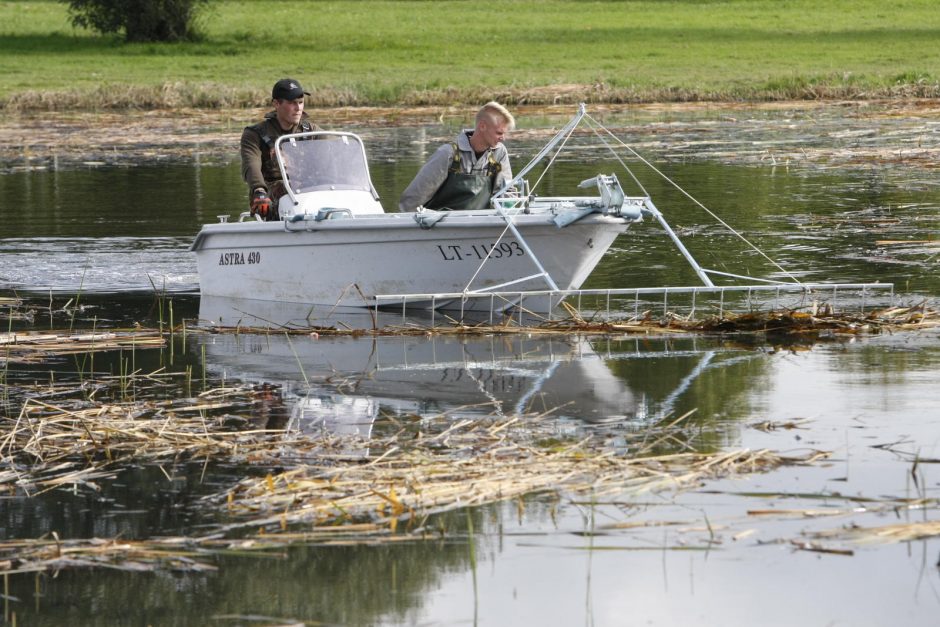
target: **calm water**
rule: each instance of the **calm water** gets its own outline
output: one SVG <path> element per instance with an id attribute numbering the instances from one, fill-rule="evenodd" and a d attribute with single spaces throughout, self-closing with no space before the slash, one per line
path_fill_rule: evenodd
<path id="1" fill-rule="evenodd" d="M 850 546 L 853 557 L 799 551 L 791 544 L 809 532 L 937 519 L 937 509 L 861 512 L 844 496 L 876 499 L 937 498 L 940 451 L 940 334 L 922 331 L 795 348 L 700 338 L 658 339 L 412 338 L 287 340 L 246 334 L 177 337 L 172 352 L 139 352 L 134 365 L 142 370 L 194 368 L 213 380 L 277 383 L 282 391 L 263 417 L 270 424 L 371 435 L 386 415 L 480 415 L 557 408 L 553 425 L 560 435 L 606 435 L 612 442 L 665 418 L 695 410 L 695 448 L 710 451 L 738 448 L 834 452 L 829 463 L 716 481 L 679 494 L 626 495 L 594 503 L 542 497 L 450 515 L 441 524 L 458 532 L 442 541 L 380 546 L 292 548 L 284 558 L 219 557 L 216 572 L 198 574 L 65 571 L 54 577 L 12 576 L 6 610 L 22 625 L 138 625 L 253 624 L 246 616 L 270 617 L 259 624 L 283 624 L 690 625 L 934 625 L 940 610 L 939 540 L 875 546 Z M 612 116 L 607 120 L 658 167 L 797 276 L 816 280 L 891 281 L 912 300 L 939 294 L 937 237 L 940 226 L 940 182 L 922 165 L 883 157 L 913 144 L 936 145 L 936 121 L 844 112 L 740 112 L 734 119 L 723 113 Z M 37 305 L 82 296 L 81 326 L 155 324 L 156 292 L 169 292 L 177 318 L 196 316 L 200 309 L 194 263 L 186 250 L 200 224 L 240 210 L 246 199 L 232 159 L 207 158 L 173 165 L 118 161 L 106 167 L 49 161 L 1 164 L 0 295 L 23 293 Z M 7 495 L 0 500 L 0 539 L 38 537 L 53 530 L 65 538 L 142 537 L 188 533 L 212 517 L 195 499 L 228 487 L 245 469 L 179 463 L 167 469 L 135 465 L 97 492 L 68 490 L 30 499 Z M 694 277 L 656 226 L 646 223 L 622 238 L 589 282 L 592 287 L 694 283 Z M 660 180 L 643 183 L 705 266 L 767 271 L 761 260 L 706 220 L 699 209 Z M 381 196 L 392 206 L 427 152 L 454 129 L 431 128 L 361 129 L 372 152 L 372 173 Z M 596 158 L 596 140 L 584 136 L 581 148 L 543 181 L 542 193 L 568 193 L 571 185 L 616 165 Z M 75 358 L 58 358 L 41 365 L 9 366 L 5 381 L 14 398 L 5 414 L 16 416 L 17 386 L 36 381 L 79 381 Z M 529 119 L 510 145 L 516 163 L 522 164 L 560 119 Z M 119 355 L 96 355 L 93 369 L 102 375 L 118 371 Z M 834 516 L 759 516 L 754 511 L 822 510 Z M 760 430 L 755 423 L 799 421 L 799 429 Z M 31 328 L 63 326 L 39 312 Z M 249 312 L 262 317 L 284 314 L 251 304 Z"/>

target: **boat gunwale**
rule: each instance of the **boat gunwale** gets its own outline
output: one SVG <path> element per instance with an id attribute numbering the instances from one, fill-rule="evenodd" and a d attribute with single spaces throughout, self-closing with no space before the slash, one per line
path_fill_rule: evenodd
<path id="1" fill-rule="evenodd" d="M 205 240 L 211 235 L 279 233 L 292 234 L 320 232 L 330 232 L 401 229 L 414 229 L 439 232 L 454 229 L 467 229 L 478 228 L 500 230 L 506 228 L 506 220 L 496 212 L 481 214 L 477 211 L 466 216 L 451 212 L 432 226 L 422 226 L 414 217 L 420 214 L 413 213 L 372 214 L 340 219 L 299 221 L 293 228 L 283 221 L 265 222 L 252 221 L 238 222 L 223 222 L 204 225 L 188 249 L 193 252 L 203 251 Z M 551 227 L 560 231 L 579 225 L 585 226 L 602 224 L 613 227 L 620 226 L 625 230 L 631 225 L 643 219 L 631 220 L 627 218 L 596 213 L 585 216 L 573 224 L 560 227 L 554 223 L 555 214 L 548 212 L 513 215 L 513 223 L 518 227 L 526 230 L 542 227 Z"/>

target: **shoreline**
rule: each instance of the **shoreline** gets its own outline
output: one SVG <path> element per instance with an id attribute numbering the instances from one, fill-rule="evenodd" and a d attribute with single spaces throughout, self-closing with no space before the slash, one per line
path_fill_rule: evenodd
<path id="1" fill-rule="evenodd" d="M 596 106 L 635 106 L 655 104 L 713 104 L 750 105 L 797 102 L 814 102 L 940 99 L 940 83 L 919 82 L 888 85 L 855 85 L 806 80 L 775 88 L 757 88 L 741 87 L 719 90 L 683 87 L 642 88 L 612 87 L 602 82 L 590 84 L 560 83 L 529 87 L 451 88 L 412 90 L 387 97 L 371 95 L 351 89 L 328 87 L 316 88 L 307 99 L 307 106 L 326 109 L 351 108 L 412 108 L 462 106 L 471 107 L 493 99 L 511 107 L 573 105 L 583 102 Z M 28 90 L 12 93 L 0 98 L 0 110 L 9 113 L 37 111 L 57 112 L 201 109 L 250 109 L 267 103 L 268 92 L 216 84 L 193 84 L 182 81 L 150 85 L 133 85 L 116 89 L 106 84 L 90 89 L 46 90 Z"/>

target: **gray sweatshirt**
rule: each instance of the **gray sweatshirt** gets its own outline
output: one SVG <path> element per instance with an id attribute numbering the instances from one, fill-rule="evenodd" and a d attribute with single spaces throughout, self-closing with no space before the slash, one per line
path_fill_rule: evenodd
<path id="1" fill-rule="evenodd" d="M 414 179 L 403 192 L 399 204 L 400 211 L 412 211 L 430 200 L 438 189 L 445 181 L 454 156 L 452 145 L 448 143 L 441 145 L 421 169 Z M 501 167 L 494 184 L 494 193 L 513 177 L 507 149 L 501 142 L 495 148 L 486 150 L 478 160 L 469 141 L 468 133 L 472 133 L 472 128 L 459 133 L 455 140 L 461 155 L 461 165 L 465 173 L 482 172 L 486 170 L 491 152 Z"/>

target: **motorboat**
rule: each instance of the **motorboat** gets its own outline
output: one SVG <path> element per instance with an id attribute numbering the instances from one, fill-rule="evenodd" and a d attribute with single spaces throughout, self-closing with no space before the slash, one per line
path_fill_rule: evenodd
<path id="1" fill-rule="evenodd" d="M 860 289 L 863 306 L 869 290 L 894 290 L 890 283 L 804 283 L 784 269 L 588 115 L 583 104 L 578 111 L 516 175 L 492 196 L 489 206 L 483 210 L 386 212 L 372 183 L 363 141 L 354 133 L 319 131 L 281 136 L 275 143 L 275 152 L 287 192 L 278 203 L 280 220 L 266 222 L 245 212 L 234 223 L 224 214 L 218 223 L 204 225 L 190 248 L 196 256 L 201 296 L 302 304 L 309 307 L 438 310 L 491 313 L 511 311 L 549 313 L 566 298 L 601 297 L 609 310 L 612 298 L 632 297 L 637 310 L 640 297 L 690 295 L 693 314 L 698 294 L 717 297 L 719 316 L 729 293 L 743 295 L 749 308 L 756 293 L 777 299 L 783 291 L 804 299 L 811 291 L 831 290 L 833 295 Z M 776 268 L 778 278 L 760 278 L 702 267 L 689 252 L 629 167 L 604 136 L 605 132 L 635 157 L 692 200 Z M 619 236 L 646 217 L 658 222 L 694 271 L 703 285 L 582 290 L 583 284 Z M 533 192 L 584 119 L 641 189 L 642 195 L 626 196 L 616 174 L 599 174 L 578 184 L 581 195 L 542 197 Z M 530 186 L 527 177 L 539 163 L 544 166 L 535 185 Z M 717 286 L 711 278 L 735 283 Z"/>
<path id="2" fill-rule="evenodd" d="M 235 222 L 222 215 L 219 223 L 204 225 L 190 248 L 196 255 L 201 295 L 345 307 L 371 307 L 394 304 L 400 294 L 406 296 L 410 307 L 443 309 L 472 309 L 481 302 L 453 296 L 508 290 L 523 292 L 535 289 L 578 290 L 619 235 L 642 218 L 643 199 L 626 197 L 615 175 L 599 175 L 582 183 L 581 188 L 594 190 L 595 195 L 541 198 L 530 192 L 524 177 L 575 124 L 571 121 L 537 157 L 492 198 L 490 207 L 482 210 L 386 212 L 371 181 L 365 148 L 359 135 L 346 132 L 315 131 L 282 136 L 275 142 L 275 153 L 288 193 L 278 201 L 280 220 L 267 222 L 243 212 Z"/>

